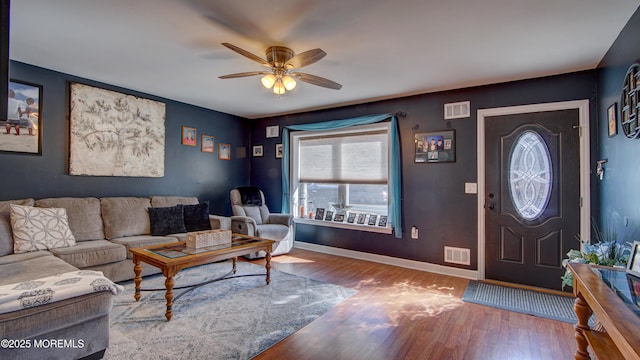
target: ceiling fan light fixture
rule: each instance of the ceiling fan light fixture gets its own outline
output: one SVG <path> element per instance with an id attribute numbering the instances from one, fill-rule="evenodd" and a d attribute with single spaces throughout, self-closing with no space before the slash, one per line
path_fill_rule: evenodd
<path id="1" fill-rule="evenodd" d="M 273 87 L 273 92 L 278 95 L 283 95 L 285 92 L 285 87 L 281 78 L 277 78 Z"/>
<path id="2" fill-rule="evenodd" d="M 292 77 L 288 76 L 284 76 L 282 79 L 283 84 L 286 90 L 289 91 L 293 90 L 296 86 L 297 85 L 295 80 Z"/>
<path id="3" fill-rule="evenodd" d="M 263 77 L 262 77 L 261 81 L 264 87 L 268 89 L 272 88 L 276 82 L 276 78 L 275 75 L 271 74 L 268 74 Z"/>

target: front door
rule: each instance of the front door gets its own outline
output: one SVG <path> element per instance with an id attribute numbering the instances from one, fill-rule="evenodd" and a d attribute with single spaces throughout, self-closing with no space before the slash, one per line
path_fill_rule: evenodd
<path id="1" fill-rule="evenodd" d="M 576 236 L 580 231 L 580 190 L 579 113 L 578 109 L 571 109 L 509 115 L 492 116 L 485 118 L 485 230 L 485 277 L 489 279 L 560 290 L 561 278 L 564 272 L 561 263 L 569 249 L 578 247 Z"/>

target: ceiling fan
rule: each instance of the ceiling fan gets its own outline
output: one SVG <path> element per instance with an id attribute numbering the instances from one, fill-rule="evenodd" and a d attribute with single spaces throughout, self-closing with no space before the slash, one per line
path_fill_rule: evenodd
<path id="1" fill-rule="evenodd" d="M 274 93 L 280 95 L 292 90 L 296 87 L 296 79 L 314 85 L 336 90 L 342 89 L 342 85 L 328 79 L 314 75 L 296 71 L 294 70 L 314 63 L 320 60 L 327 55 L 324 51 L 318 48 L 306 51 L 296 55 L 293 50 L 286 47 L 278 46 L 271 46 L 266 51 L 266 60 L 254 54 L 229 43 L 222 43 L 222 45 L 237 53 L 246 57 L 270 69 L 268 70 L 237 73 L 219 76 L 220 79 L 226 79 L 262 75 L 261 81 L 264 86 L 269 89 L 273 88 Z"/>

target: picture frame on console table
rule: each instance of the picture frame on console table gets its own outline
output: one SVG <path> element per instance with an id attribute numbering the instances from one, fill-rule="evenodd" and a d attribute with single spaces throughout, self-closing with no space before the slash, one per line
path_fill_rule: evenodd
<path id="1" fill-rule="evenodd" d="M 423 133 L 417 133 L 414 135 L 415 151 L 414 163 L 435 163 L 454 162 L 456 161 L 455 140 L 455 130 L 444 130 L 440 131 Z"/>
<path id="2" fill-rule="evenodd" d="M 42 86 L 40 85 L 11 79 L 8 84 L 7 120 L 2 131 L 3 136 L 0 140 L 0 151 L 5 152 L 24 153 L 38 155 L 42 155 Z"/>
<path id="3" fill-rule="evenodd" d="M 631 248 L 631 252 L 629 257 L 626 272 L 637 277 L 640 277 L 640 241 L 634 241 L 634 242 Z"/>

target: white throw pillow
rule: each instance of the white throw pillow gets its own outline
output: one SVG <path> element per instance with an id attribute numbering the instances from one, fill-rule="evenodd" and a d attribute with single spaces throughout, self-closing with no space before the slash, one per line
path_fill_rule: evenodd
<path id="1" fill-rule="evenodd" d="M 14 253 L 21 253 L 72 246 L 76 244 L 76 240 L 70 229 L 66 209 L 62 208 L 41 208 L 11 204 L 11 210 L 10 215 L 14 241 Z"/>

